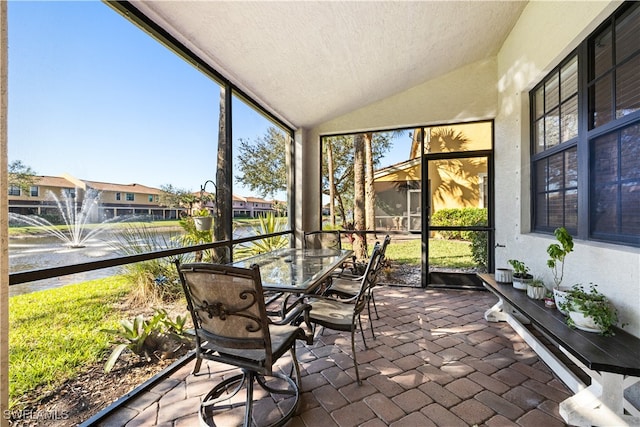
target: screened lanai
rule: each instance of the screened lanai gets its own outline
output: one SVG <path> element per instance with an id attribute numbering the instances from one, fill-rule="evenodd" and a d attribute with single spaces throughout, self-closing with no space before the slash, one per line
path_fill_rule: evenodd
<path id="1" fill-rule="evenodd" d="M 630 2 L 366 2 L 148 2 L 105 3 L 120 15 L 217 85 L 213 95 L 224 107 L 224 139 L 230 141 L 225 160 L 233 158 L 235 149 L 234 111 L 249 107 L 263 120 L 273 124 L 284 139 L 288 228 L 298 246 L 305 231 L 321 229 L 323 205 L 323 137 L 409 130 L 430 130 L 481 123 L 489 123 L 488 144 L 463 157 L 463 162 L 483 167 L 473 172 L 474 206 L 489 209 L 481 231 L 487 233 L 488 271 L 507 266 L 508 259 L 524 259 L 534 274 L 549 284 L 553 282 L 546 249 L 554 241 L 553 230 L 564 225 L 575 238 L 575 248 L 565 264 L 566 284 L 594 282 L 615 305 L 627 332 L 640 337 L 640 213 L 637 153 L 640 149 L 640 52 L 635 41 L 640 31 L 639 6 Z M 435 189 L 425 185 L 412 187 L 414 200 L 407 190 L 397 201 L 388 182 L 410 182 L 407 177 L 391 179 L 390 173 L 419 173 L 422 183 L 443 175 L 442 167 L 461 160 L 454 153 L 426 151 L 424 132 L 418 150 L 393 172 L 380 167 L 377 173 L 381 193 L 388 192 L 389 209 L 378 212 L 385 229 L 403 228 L 421 240 L 421 288 L 430 285 L 427 255 L 431 234 L 428 211 Z M 8 406 L 8 302 L 9 274 L 6 226 L 1 230 L 0 371 L 3 410 Z M 202 191 L 212 191 L 205 181 L 212 180 L 218 197 L 221 240 L 231 236 L 233 170 L 216 177 L 217 153 L 209 153 L 210 163 Z M 2 3 L 2 117 L 2 190 L 7 195 L 7 155 L 8 71 L 7 2 Z M 6 225 L 7 197 L 2 199 L 0 221 Z M 626 392 L 638 398 L 637 384 Z M 212 119 L 212 133 L 222 129 Z M 421 211 L 413 219 L 410 205 Z"/>

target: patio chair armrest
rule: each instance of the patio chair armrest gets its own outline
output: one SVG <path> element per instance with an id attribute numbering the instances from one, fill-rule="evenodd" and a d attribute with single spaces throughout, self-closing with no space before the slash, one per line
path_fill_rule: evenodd
<path id="1" fill-rule="evenodd" d="M 337 298 L 326 295 L 327 294 L 323 295 L 310 294 L 303 296 L 306 298 L 310 298 L 318 300 L 318 299 L 325 300 L 334 301 L 338 301 L 344 303 L 348 303 L 355 300 L 358 296 L 354 296 L 350 298 Z"/>
<path id="2" fill-rule="evenodd" d="M 308 318 L 308 311 L 310 310 L 311 306 L 305 303 L 303 297 L 299 297 L 290 307 L 288 307 L 286 316 L 282 320 L 275 321 L 271 319 L 269 323 L 280 325 L 292 324 L 298 320 L 303 316 L 305 320 Z"/>

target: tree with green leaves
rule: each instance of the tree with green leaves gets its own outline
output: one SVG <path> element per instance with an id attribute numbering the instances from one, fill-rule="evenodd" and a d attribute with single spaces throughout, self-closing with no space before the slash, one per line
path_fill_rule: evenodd
<path id="1" fill-rule="evenodd" d="M 333 227 L 336 225 L 336 216 L 340 217 L 343 224 L 347 222 L 347 211 L 353 203 L 353 135 L 341 135 L 343 136 L 328 137 L 323 139 L 323 156 L 326 160 L 322 163 L 323 189 L 323 194 L 329 195 L 330 213 L 331 216 L 330 221 Z"/>
<path id="2" fill-rule="evenodd" d="M 14 186 L 20 188 L 22 192 L 29 192 L 30 188 L 36 184 L 36 173 L 30 166 L 26 165 L 20 160 L 16 160 L 8 164 L 8 180 L 9 186 Z"/>
<path id="3" fill-rule="evenodd" d="M 323 138 L 323 156 L 324 160 L 322 164 L 322 192 L 329 197 L 331 225 L 335 226 L 336 216 L 341 218 L 343 224 L 348 222 L 347 212 L 353 208 L 354 168 L 354 135 L 342 135 Z M 370 150 L 370 155 L 365 154 L 365 169 L 370 171 L 365 176 L 365 180 L 369 180 L 371 194 L 373 186 L 373 171 L 384 154 L 391 148 L 391 138 L 396 134 L 392 132 L 377 132 L 369 135 L 370 142 L 365 142 L 370 148 L 365 147 L 365 151 Z M 369 204 L 375 207 L 375 195 L 369 199 Z"/>
<path id="4" fill-rule="evenodd" d="M 263 197 L 274 196 L 278 191 L 287 191 L 287 175 L 286 148 L 289 138 L 285 133 L 272 126 L 267 129 L 267 133 L 251 142 L 240 138 L 238 159 L 240 174 L 236 179 Z"/>
<path id="5" fill-rule="evenodd" d="M 170 184 L 164 184 L 160 186 L 161 192 L 159 196 L 159 204 L 171 208 L 178 208 L 184 206 L 185 199 L 192 194 L 188 190 L 177 188 Z"/>

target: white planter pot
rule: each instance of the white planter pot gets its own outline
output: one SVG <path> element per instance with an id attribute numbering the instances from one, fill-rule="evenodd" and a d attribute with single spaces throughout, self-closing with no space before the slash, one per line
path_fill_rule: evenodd
<path id="1" fill-rule="evenodd" d="M 497 268 L 495 272 L 495 278 L 496 282 L 501 283 L 511 283 L 512 281 L 512 270 L 507 268 Z"/>
<path id="2" fill-rule="evenodd" d="M 561 313 L 565 315 L 569 315 L 567 311 L 561 309 L 561 305 L 560 304 L 565 302 L 566 301 L 567 291 L 562 289 L 555 288 L 553 289 L 554 299 L 556 306 Z"/>
<path id="3" fill-rule="evenodd" d="M 529 283 L 534 279 L 532 278 L 527 278 L 527 279 L 514 276 L 513 276 L 512 281 L 514 289 L 525 290 L 527 289 L 528 282 Z"/>
<path id="4" fill-rule="evenodd" d="M 546 287 L 542 286 L 532 286 L 530 283 L 527 287 L 527 293 L 528 297 L 534 299 L 539 300 L 544 299 L 547 290 Z"/>
<path id="5" fill-rule="evenodd" d="M 573 321 L 576 328 L 589 332 L 593 332 L 598 333 L 602 332 L 602 328 L 598 326 L 595 322 L 592 317 L 585 316 L 582 312 L 574 311 L 570 311 L 569 316 Z"/>
<path id="6" fill-rule="evenodd" d="M 212 225 L 213 217 L 207 216 L 209 217 L 205 217 L 203 216 L 201 217 L 193 217 L 194 223 L 197 231 L 207 231 L 211 229 Z"/>

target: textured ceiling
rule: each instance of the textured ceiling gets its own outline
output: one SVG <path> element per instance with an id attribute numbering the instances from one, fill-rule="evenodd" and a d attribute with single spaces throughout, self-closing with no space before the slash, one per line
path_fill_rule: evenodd
<path id="1" fill-rule="evenodd" d="M 462 66 L 495 55 L 525 6 L 526 2 L 445 1 L 427 2 L 384 1 L 380 2 L 356 1 L 227 2 L 221 1 L 148 1 L 134 3 L 136 7 L 191 49 L 232 82 L 276 115 L 295 127 L 311 127 L 405 90 Z"/>

